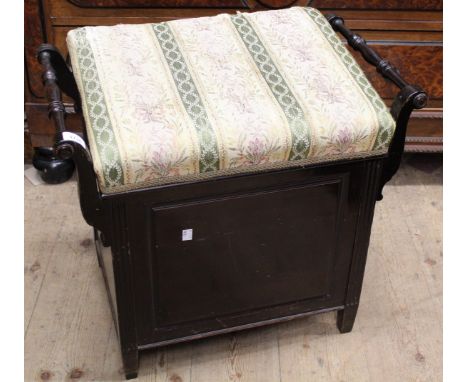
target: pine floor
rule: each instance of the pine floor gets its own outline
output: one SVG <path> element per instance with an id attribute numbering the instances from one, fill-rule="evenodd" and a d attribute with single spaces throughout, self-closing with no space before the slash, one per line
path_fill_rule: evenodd
<path id="1" fill-rule="evenodd" d="M 335 327 L 335 313 L 328 313 L 239 333 L 220 336 L 142 353 L 138 381 L 200 382 L 249 381 L 269 382 L 334 381 L 398 381 L 442 381 L 442 157 L 438 155 L 412 155 L 404 157 L 404 163 L 398 174 L 384 190 L 384 200 L 377 204 L 360 307 L 353 332 L 341 335 Z M 92 230 L 82 219 L 77 198 L 76 183 L 71 181 L 57 186 L 32 186 L 25 178 L 25 381 L 122 381 L 123 377 L 118 343 L 92 241 Z"/>

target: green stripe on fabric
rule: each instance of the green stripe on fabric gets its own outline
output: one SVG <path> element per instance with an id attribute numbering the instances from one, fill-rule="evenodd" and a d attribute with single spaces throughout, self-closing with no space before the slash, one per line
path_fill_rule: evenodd
<path id="1" fill-rule="evenodd" d="M 206 110 L 180 49 L 180 48 L 167 22 L 158 24 L 152 24 L 153 31 L 155 32 L 156 38 L 162 50 L 171 73 L 180 97 L 187 112 L 195 127 L 198 137 L 200 153 L 199 166 L 201 173 L 218 170 L 220 167 L 220 162 L 217 138 L 214 130 L 208 118 Z"/>
<path id="2" fill-rule="evenodd" d="M 124 179 L 121 158 L 111 122 L 109 116 L 96 65 L 92 49 L 87 37 L 86 28 L 80 28 L 75 31 L 76 47 L 76 55 L 78 62 L 84 95 L 92 130 L 101 163 L 105 185 L 109 187 L 124 184 Z"/>
<path id="3" fill-rule="evenodd" d="M 345 65 L 372 105 L 377 115 L 379 126 L 379 130 L 376 139 L 374 143 L 373 150 L 379 150 L 388 148 L 395 129 L 395 122 L 389 113 L 386 106 L 378 94 L 370 83 L 360 67 L 357 63 L 354 58 L 339 39 L 327 20 L 320 12 L 312 8 L 302 8 L 311 18 L 316 25 L 317 25 L 332 47 L 339 56 Z"/>
<path id="4" fill-rule="evenodd" d="M 284 113 L 288 122 L 291 133 L 292 145 L 288 160 L 299 160 L 307 158 L 310 150 L 311 142 L 311 138 L 309 128 L 303 111 L 286 82 L 271 58 L 266 48 L 247 19 L 241 14 L 231 15 L 231 20 L 260 72 L 271 90 Z"/>

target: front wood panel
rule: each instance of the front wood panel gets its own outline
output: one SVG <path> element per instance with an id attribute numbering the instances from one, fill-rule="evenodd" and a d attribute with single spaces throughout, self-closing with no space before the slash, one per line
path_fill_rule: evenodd
<path id="1" fill-rule="evenodd" d="M 138 296 L 137 307 L 139 343 L 147 344 L 203 333 L 213 328 L 220 329 L 271 319 L 286 314 L 291 315 L 314 309 L 324 309 L 343 305 L 349 271 L 359 207 L 362 201 L 365 161 L 304 169 L 287 169 L 275 172 L 220 178 L 213 182 L 197 182 L 137 192 L 131 200 L 122 195 L 115 198 L 127 200 L 128 236 L 132 257 L 135 286 Z M 182 241 L 182 229 L 193 228 L 193 241 Z M 268 297 L 259 292 L 267 286 L 273 290 Z M 245 271 L 251 268 L 269 270 L 257 273 Z M 259 311 L 252 304 L 268 305 Z M 219 288 L 224 288 L 224 296 L 220 296 Z M 205 307 L 204 314 L 198 305 Z M 249 288 L 241 283 L 251 283 Z M 199 284 L 191 283 L 194 278 Z M 319 269 L 325 272 L 319 275 Z"/>
<path id="2" fill-rule="evenodd" d="M 270 192 L 263 192 L 169 207 L 152 209 L 153 265 L 156 324 L 158 328 L 187 322 L 232 314 L 309 299 L 324 297 L 331 294 L 330 277 L 336 252 L 337 232 L 340 219 L 339 213 L 341 184 L 338 180 Z M 218 219 L 221 210 L 224 219 Z M 189 233 L 184 237 L 184 231 Z"/>

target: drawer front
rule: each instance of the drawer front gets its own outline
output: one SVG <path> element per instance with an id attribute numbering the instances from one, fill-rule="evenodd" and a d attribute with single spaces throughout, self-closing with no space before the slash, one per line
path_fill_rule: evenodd
<path id="1" fill-rule="evenodd" d="M 443 2 L 442 0 L 315 0 L 313 2 L 313 6 L 319 8 L 332 8 L 360 9 L 393 10 L 442 10 Z"/>
<path id="2" fill-rule="evenodd" d="M 80 7 L 101 8 L 119 8 L 123 7 L 127 8 L 136 7 L 151 7 L 155 8 L 162 7 L 160 8 L 168 7 L 175 8 L 179 7 L 202 8 L 212 7 L 223 8 L 235 8 L 233 7 L 245 8 L 245 3 L 241 0 L 66 0 L 73 4 Z"/>
<path id="3" fill-rule="evenodd" d="M 133 8 L 137 7 L 154 8 L 241 8 L 245 8 L 261 6 L 272 8 L 282 8 L 295 5 L 300 5 L 304 6 L 309 4 L 313 1 L 305 0 L 256 0 L 251 1 L 237 0 L 65 0 L 79 7 L 100 8 Z"/>

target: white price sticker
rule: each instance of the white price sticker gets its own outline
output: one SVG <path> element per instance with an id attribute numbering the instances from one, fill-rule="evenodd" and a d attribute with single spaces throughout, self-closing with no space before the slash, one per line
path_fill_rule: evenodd
<path id="1" fill-rule="evenodd" d="M 69 132 L 63 132 L 62 134 L 63 140 L 66 140 L 75 142 L 82 146 L 83 148 L 87 149 L 86 143 L 84 141 L 79 135 Z"/>
<path id="2" fill-rule="evenodd" d="M 185 229 L 183 230 L 182 231 L 182 241 L 188 241 L 192 240 L 193 236 L 193 229 Z"/>

